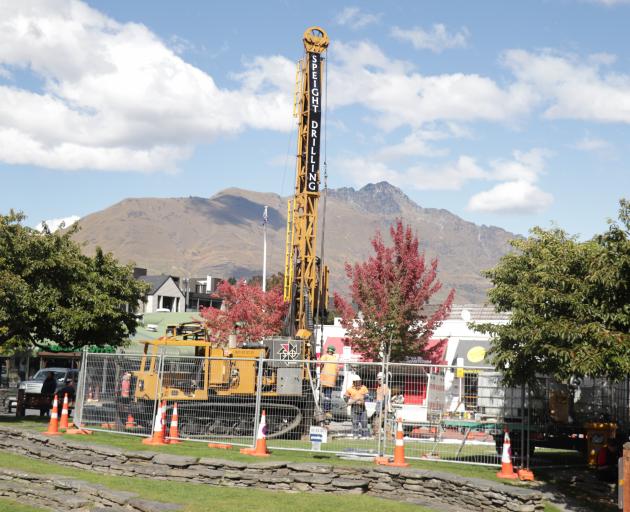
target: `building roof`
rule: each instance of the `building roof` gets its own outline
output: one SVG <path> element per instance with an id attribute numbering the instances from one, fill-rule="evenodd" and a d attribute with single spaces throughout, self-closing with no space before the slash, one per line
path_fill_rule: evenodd
<path id="1" fill-rule="evenodd" d="M 192 321 L 199 320 L 200 316 L 198 312 L 165 312 L 161 313 L 147 313 L 143 315 L 137 326 L 136 333 L 131 339 L 129 344 L 122 351 L 126 353 L 141 353 L 143 349 L 142 341 L 149 340 L 155 340 L 165 335 L 167 326 L 172 325 L 176 325 Z M 177 355 L 195 355 L 188 350 L 180 350 L 177 346 L 164 352 Z M 151 326 L 151 331 L 147 328 Z"/>
<path id="2" fill-rule="evenodd" d="M 501 321 L 508 321 L 511 316 L 511 312 L 497 312 L 493 305 L 465 304 L 463 305 L 453 305 L 450 313 L 447 319 L 452 320 L 464 320 L 468 322 Z M 468 311 L 470 318 L 469 320 L 465 318 L 467 315 L 464 310 Z"/>
<path id="3" fill-rule="evenodd" d="M 151 288 L 147 294 L 151 295 L 155 294 L 164 284 L 172 276 L 166 275 L 144 275 L 146 276 L 141 276 L 137 279 L 150 284 Z"/>

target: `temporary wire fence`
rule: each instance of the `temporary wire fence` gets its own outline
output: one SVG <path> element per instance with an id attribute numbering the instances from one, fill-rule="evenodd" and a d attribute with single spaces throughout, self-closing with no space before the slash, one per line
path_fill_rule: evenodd
<path id="1" fill-rule="evenodd" d="M 544 378 L 532 389 L 508 388 L 502 385 L 500 374 L 487 367 L 459 367 L 424 364 L 299 361 L 283 359 L 211 358 L 166 355 L 96 354 L 85 353 L 80 374 L 74 421 L 85 428 L 142 436 L 151 436 L 158 408 L 166 404 L 166 425 L 170 424 L 173 408 L 177 403 L 179 439 L 219 445 L 253 446 L 264 411 L 267 446 L 274 450 L 323 451 L 349 458 L 363 458 L 392 454 L 398 423 L 403 427 L 406 458 L 475 464 L 499 465 L 505 430 L 509 430 L 515 463 L 534 467 L 554 463 L 554 450 L 586 451 L 588 447 L 584 430 L 572 432 L 571 427 L 592 418 L 614 422 L 621 428 L 628 428 L 628 381 L 616 384 L 586 379 L 573 389 Z M 576 463 L 584 463 L 580 456 L 575 458 Z"/>

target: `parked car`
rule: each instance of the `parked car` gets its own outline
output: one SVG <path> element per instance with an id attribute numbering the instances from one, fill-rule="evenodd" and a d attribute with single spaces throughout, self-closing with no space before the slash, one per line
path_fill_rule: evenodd
<path id="1" fill-rule="evenodd" d="M 49 372 L 53 372 L 56 381 L 57 391 L 63 388 L 67 381 L 78 380 L 79 370 L 67 368 L 45 368 L 40 370 L 29 380 L 23 381 L 19 384 L 16 411 L 16 416 L 24 416 L 28 408 L 39 409 L 50 405 L 48 397 L 41 394 L 43 384 Z"/>

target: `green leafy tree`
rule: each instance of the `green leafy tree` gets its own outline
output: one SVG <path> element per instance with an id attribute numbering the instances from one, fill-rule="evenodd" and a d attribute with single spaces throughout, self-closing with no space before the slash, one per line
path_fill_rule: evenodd
<path id="1" fill-rule="evenodd" d="M 85 345 L 120 345 L 136 332 L 135 308 L 146 292 L 146 284 L 134 279 L 132 267 L 120 265 L 111 254 L 105 254 L 98 248 L 94 257 L 83 255 L 78 244 L 70 238 L 79 229 L 75 225 L 64 232 L 51 233 L 45 226 L 42 233 L 23 225 L 24 214 L 12 212 L 5 216 L 0 215 L 0 346 L 15 348 L 28 348 L 53 343 L 63 348 L 78 348 Z"/>
<path id="2" fill-rule="evenodd" d="M 511 242 L 517 251 L 504 256 L 495 268 L 484 273 L 495 285 L 489 292 L 489 299 L 499 311 L 508 311 L 512 313 L 510 322 L 504 325 L 478 324 L 475 329 L 492 335 L 491 359 L 508 384 L 536 384 L 536 375 L 550 375 L 564 382 L 572 377 L 585 375 L 618 379 L 625 377 L 630 371 L 630 204 L 622 199 L 619 218 L 621 223 L 612 222 L 607 232 L 583 243 L 558 228 L 546 230 L 536 227 L 527 238 Z"/>
<path id="3" fill-rule="evenodd" d="M 455 292 L 451 290 L 445 300 L 430 312 L 424 308 L 441 288 L 441 282 L 437 279 L 438 269 L 438 259 L 426 262 L 424 253 L 420 252 L 418 237 L 399 219 L 390 228 L 391 246 L 385 244 L 379 232 L 372 239 L 374 254 L 364 262 L 346 266 L 346 273 L 351 282 L 350 291 L 353 303 L 357 305 L 360 315 L 356 314 L 351 305 L 339 295 L 335 293 L 334 306 L 342 315 L 342 324 L 345 328 L 354 348 L 367 358 L 377 360 L 384 345 L 390 344 L 390 357 L 392 361 L 402 361 L 409 357 L 427 356 L 426 345 L 435 330 L 450 312 Z"/>

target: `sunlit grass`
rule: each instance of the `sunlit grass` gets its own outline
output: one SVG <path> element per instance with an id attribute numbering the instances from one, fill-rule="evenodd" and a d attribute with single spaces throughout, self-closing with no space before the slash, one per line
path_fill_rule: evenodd
<path id="1" fill-rule="evenodd" d="M 134 492 L 146 499 L 184 505 L 184 512 L 204 512 L 210 509 L 214 512 L 232 512 L 236 510 L 286 512 L 311 512 L 321 510 L 342 510 L 346 512 L 364 512 L 368 510 L 378 510 L 384 512 L 407 511 L 430 512 L 431 509 L 409 504 L 380 499 L 369 496 L 320 494 L 316 493 L 289 493 L 251 489 L 240 489 L 217 487 L 207 485 L 98 474 L 19 456 L 0 451 L 0 466 L 38 474 L 53 474 L 71 477 L 107 486 L 110 489 Z M 39 509 L 27 508 L 6 508 L 1 510 L 20 512 L 34 512 Z"/>
<path id="2" fill-rule="evenodd" d="M 42 508 L 38 508 L 22 504 L 15 501 L 3 498 L 0 498 L 0 512 L 42 512 L 45 510 Z"/>

